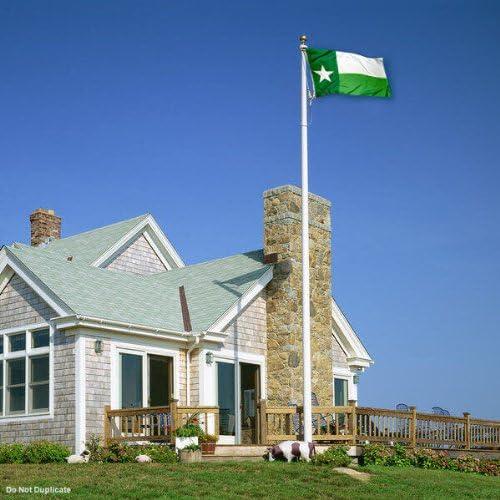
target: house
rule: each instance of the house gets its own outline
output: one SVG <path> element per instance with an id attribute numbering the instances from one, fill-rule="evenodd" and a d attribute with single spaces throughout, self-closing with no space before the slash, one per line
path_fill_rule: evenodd
<path id="1" fill-rule="evenodd" d="M 281 405 L 298 404 L 302 400 L 300 190 L 292 186 L 283 186 L 264 192 L 264 249 L 187 266 L 150 214 L 61 239 L 61 219 L 51 210 L 39 209 L 31 214 L 31 245 L 16 243 L 0 249 L 0 439 L 1 443 L 45 439 L 63 443 L 79 451 L 90 434 L 103 434 L 103 414 L 106 404 L 116 409 L 166 406 L 173 399 L 184 405 L 218 405 L 220 443 L 252 442 L 256 403 L 262 399 Z M 330 202 L 310 193 L 312 388 L 320 404 L 346 405 L 348 400 L 357 400 L 357 374 L 373 364 L 368 352 L 331 296 L 331 241 Z"/>

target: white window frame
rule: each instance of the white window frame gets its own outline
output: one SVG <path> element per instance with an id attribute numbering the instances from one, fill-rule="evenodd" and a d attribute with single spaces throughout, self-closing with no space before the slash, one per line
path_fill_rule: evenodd
<path id="1" fill-rule="evenodd" d="M 54 330 L 53 326 L 47 323 L 39 323 L 25 326 L 0 330 L 0 335 L 3 339 L 3 352 L 0 356 L 0 362 L 2 362 L 3 377 L 2 398 L 2 410 L 0 413 L 0 424 L 11 422 L 26 421 L 53 418 L 54 402 L 53 404 L 54 372 L 53 362 L 54 356 L 53 349 Z M 30 411 L 30 359 L 34 357 L 44 356 L 49 355 L 49 409 L 40 411 Z M 7 413 L 7 388 L 8 382 L 7 375 L 7 365 L 9 360 L 25 359 L 25 403 L 23 412 L 13 413 Z M 49 345 L 45 347 L 35 348 L 32 347 L 32 332 L 49 329 Z M 25 350 L 10 352 L 9 336 L 25 333 Z"/>
<path id="2" fill-rule="evenodd" d="M 332 404 L 335 404 L 335 379 L 340 379 L 347 380 L 347 397 L 348 401 L 358 401 L 358 395 L 357 386 L 354 382 L 353 378 L 356 373 L 348 368 L 344 368 L 334 367 L 333 372 L 332 387 L 333 385 L 333 397 Z"/>
<path id="3" fill-rule="evenodd" d="M 200 349 L 199 359 L 200 389 L 200 404 L 213 405 L 218 406 L 218 401 L 217 362 L 234 364 L 235 368 L 235 397 L 236 411 L 235 436 L 219 436 L 218 444 L 236 444 L 241 442 L 241 396 L 240 392 L 241 378 L 241 363 L 258 365 L 260 369 L 260 384 L 261 398 L 265 400 L 267 396 L 266 377 L 266 360 L 264 355 L 238 351 L 236 355 L 234 350 L 225 348 L 217 350 L 208 348 Z M 214 363 L 210 366 L 206 364 L 206 352 L 212 352 L 214 356 Z"/>
<path id="4" fill-rule="evenodd" d="M 143 405 L 148 402 L 149 390 L 149 370 L 148 355 L 156 355 L 173 358 L 173 380 L 172 382 L 174 399 L 179 399 L 179 372 L 180 364 L 179 349 L 171 348 L 153 347 L 138 345 L 130 343 L 111 343 L 111 385 L 112 389 L 111 398 L 111 405 L 112 409 L 121 409 L 121 354 L 128 354 L 142 356 L 142 369 L 143 385 L 142 389 L 143 395 Z"/>

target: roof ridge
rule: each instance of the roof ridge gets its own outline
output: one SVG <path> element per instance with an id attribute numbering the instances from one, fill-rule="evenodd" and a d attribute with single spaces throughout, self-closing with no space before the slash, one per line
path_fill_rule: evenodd
<path id="1" fill-rule="evenodd" d="M 239 256 L 250 254 L 254 253 L 263 252 L 262 248 L 258 249 L 244 252 L 240 252 L 230 255 L 223 257 L 213 259 L 193 264 L 183 266 L 185 267 L 163 271 L 146 276 L 143 277 L 147 279 L 156 276 L 164 275 L 168 273 L 169 274 L 176 272 L 180 272 L 184 270 L 188 270 L 198 266 L 200 266 L 218 262 Z M 261 263 L 265 266 L 264 262 Z"/>
<path id="2" fill-rule="evenodd" d="M 73 235 L 58 239 L 51 242 L 52 243 L 60 241 L 66 241 L 72 238 L 102 230 L 111 228 L 111 227 L 131 222 L 135 220 L 140 221 L 138 220 L 143 220 L 152 214 L 148 212 L 139 216 L 133 217 L 132 218 L 119 221 L 103 226 L 88 230 L 77 233 Z M 43 247 L 46 248 L 48 247 Z"/>

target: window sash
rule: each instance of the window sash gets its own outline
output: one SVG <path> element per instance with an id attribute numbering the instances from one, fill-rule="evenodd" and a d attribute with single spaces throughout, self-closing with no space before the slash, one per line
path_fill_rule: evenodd
<path id="1" fill-rule="evenodd" d="M 37 349 L 47 347 L 49 347 L 50 339 L 50 329 L 43 329 L 41 330 L 33 331 L 31 334 L 31 345 L 32 349 Z"/>
<path id="2" fill-rule="evenodd" d="M 17 352 L 26 350 L 26 332 L 22 332 L 24 333 L 19 333 L 8 335 L 8 346 L 9 352 Z"/>
<path id="3" fill-rule="evenodd" d="M 51 341 L 52 333 L 50 328 L 40 328 L 41 324 L 37 330 L 14 331 L 12 330 L 0 335 L 0 346 L 4 346 L 0 351 L 0 418 L 12 417 L 21 418 L 26 416 L 44 414 L 49 413 L 51 406 L 52 385 L 51 381 L 53 376 L 51 364 L 52 360 L 52 346 Z M 18 338 L 24 335 L 24 350 L 19 349 L 22 345 L 22 340 L 18 345 L 18 350 L 11 351 L 11 337 Z M 43 363 L 37 367 L 38 380 L 32 380 L 34 374 L 32 365 L 33 361 L 41 358 L 47 358 L 46 364 Z M 15 368 L 10 368 L 11 363 L 18 365 L 16 372 L 10 372 Z M 14 374 L 18 378 L 11 379 Z"/>

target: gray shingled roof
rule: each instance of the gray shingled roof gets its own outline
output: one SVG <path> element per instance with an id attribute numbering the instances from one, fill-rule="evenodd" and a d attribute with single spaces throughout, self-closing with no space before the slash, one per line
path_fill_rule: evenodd
<path id="1" fill-rule="evenodd" d="M 179 297 L 179 286 L 184 285 L 194 332 L 206 330 L 229 309 L 246 291 L 250 289 L 271 266 L 263 263 L 263 252 L 259 250 L 146 276 L 138 276 L 94 267 L 90 264 L 147 216 L 142 216 L 134 219 L 52 242 L 44 248 L 36 248 L 25 246 L 11 246 L 6 248 L 40 280 L 75 314 L 178 331 L 184 330 Z M 66 259 L 70 255 L 74 256 L 71 262 Z"/>

